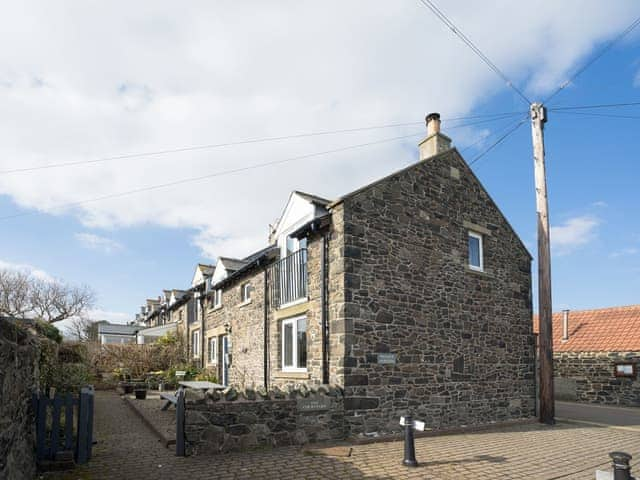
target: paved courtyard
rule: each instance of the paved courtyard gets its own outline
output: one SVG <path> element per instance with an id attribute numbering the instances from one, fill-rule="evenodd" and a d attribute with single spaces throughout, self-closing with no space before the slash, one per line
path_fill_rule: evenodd
<path id="1" fill-rule="evenodd" d="M 634 462 L 640 460 L 640 431 L 563 422 L 552 428 L 533 424 L 484 432 L 423 438 L 416 440 L 416 451 L 420 466 L 411 470 L 401 466 L 403 447 L 401 442 L 380 443 L 353 446 L 351 456 L 330 456 L 314 454 L 296 447 L 257 451 L 252 453 L 179 458 L 163 446 L 128 405 L 114 393 L 98 392 L 96 396 L 95 436 L 98 442 L 91 462 L 71 472 L 48 474 L 46 478 L 59 480 L 136 479 L 159 478 L 182 479 L 245 479 L 260 480 L 285 478 L 300 479 L 432 479 L 443 480 L 467 478 L 472 479 L 593 479 L 595 468 L 608 468 L 608 451 L 623 450 L 634 455 Z M 640 474 L 640 464 L 635 472 Z"/>

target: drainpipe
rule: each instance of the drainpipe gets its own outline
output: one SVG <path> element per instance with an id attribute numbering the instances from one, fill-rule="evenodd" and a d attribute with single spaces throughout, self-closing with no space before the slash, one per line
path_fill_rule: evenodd
<path id="1" fill-rule="evenodd" d="M 321 263 L 321 270 L 320 274 L 321 280 L 321 318 L 322 340 L 322 384 L 329 384 L 329 335 L 328 312 L 328 243 L 328 233 L 323 233 L 322 238 Z"/>
<path id="2" fill-rule="evenodd" d="M 204 370 L 206 364 L 205 359 L 205 328 L 205 309 L 206 289 L 205 294 L 200 296 L 201 325 L 200 335 L 201 343 L 200 353 L 201 365 Z"/>
<path id="3" fill-rule="evenodd" d="M 265 390 L 269 390 L 269 374 L 268 370 L 269 350 L 269 338 L 268 331 L 269 333 L 268 316 L 268 278 L 267 269 L 266 265 L 264 269 L 263 306 L 263 363 L 264 385 Z"/>

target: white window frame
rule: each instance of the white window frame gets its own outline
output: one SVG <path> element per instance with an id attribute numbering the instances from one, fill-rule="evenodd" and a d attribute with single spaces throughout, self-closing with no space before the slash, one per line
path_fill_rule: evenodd
<path id="1" fill-rule="evenodd" d="M 285 333 L 284 335 L 285 325 L 291 324 L 293 325 L 292 336 L 293 345 L 292 346 L 292 357 L 294 364 L 297 364 L 298 358 L 297 341 L 298 329 L 297 324 L 298 320 L 304 319 L 307 323 L 307 332 L 308 330 L 308 320 L 306 315 L 289 318 L 282 321 L 281 330 L 281 367 L 283 372 L 288 372 L 305 373 L 308 371 L 306 366 L 302 368 L 297 366 L 285 366 Z M 308 348 L 307 350 L 307 356 L 308 354 Z"/>
<path id="2" fill-rule="evenodd" d="M 240 286 L 240 299 L 242 304 L 249 303 L 251 300 L 251 284 L 250 282 L 246 282 Z"/>
<path id="3" fill-rule="evenodd" d="M 482 234 L 472 231 L 468 231 L 467 245 L 468 267 L 472 270 L 482 272 L 484 271 L 484 261 L 483 256 L 484 258 L 483 238 Z M 479 249 L 479 258 L 480 264 L 479 266 L 471 264 L 471 257 L 469 248 L 468 243 L 469 238 L 473 238 L 478 239 Z"/>
<path id="4" fill-rule="evenodd" d="M 201 330 L 197 329 L 191 332 L 191 342 L 192 340 L 191 350 L 193 358 L 199 358 L 200 356 L 200 331 Z"/>
<path id="5" fill-rule="evenodd" d="M 213 365 L 217 365 L 218 361 L 218 336 L 213 336 L 208 338 L 208 363 Z"/>
<path id="6" fill-rule="evenodd" d="M 214 292 L 214 308 L 220 308 L 222 305 L 222 289 L 215 289 Z"/>

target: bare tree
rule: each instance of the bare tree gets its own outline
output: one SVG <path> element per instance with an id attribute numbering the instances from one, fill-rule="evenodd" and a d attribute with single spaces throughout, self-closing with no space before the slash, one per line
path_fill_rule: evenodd
<path id="1" fill-rule="evenodd" d="M 12 317 L 23 317 L 31 310 L 30 295 L 31 297 L 32 276 L 28 273 L 23 271 L 6 269 L 0 269 L 0 315 Z"/>
<path id="2" fill-rule="evenodd" d="M 21 317 L 35 317 L 47 322 L 51 323 L 74 317 L 83 317 L 95 305 L 95 293 L 87 286 L 72 286 L 59 280 L 46 280 L 35 277 L 28 272 L 5 269 L 0 269 L 0 314 L 8 316 Z"/>

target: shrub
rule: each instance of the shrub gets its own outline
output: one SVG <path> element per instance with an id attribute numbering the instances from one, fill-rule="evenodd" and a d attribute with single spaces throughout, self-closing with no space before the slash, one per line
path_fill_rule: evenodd
<path id="1" fill-rule="evenodd" d="M 166 371 L 172 368 L 179 370 L 178 366 L 184 365 L 185 357 L 182 345 L 178 342 L 174 344 L 164 344 L 158 343 L 143 345 L 127 344 L 119 345 L 115 344 L 98 346 L 90 348 L 88 361 L 94 373 L 110 373 L 119 374 L 126 369 L 132 378 L 141 378 L 150 372 L 162 370 Z"/>
<path id="2" fill-rule="evenodd" d="M 63 339 L 61 332 L 53 324 L 41 320 L 37 320 L 34 325 L 36 332 L 40 335 L 53 341 L 58 344 L 61 344 Z"/>

